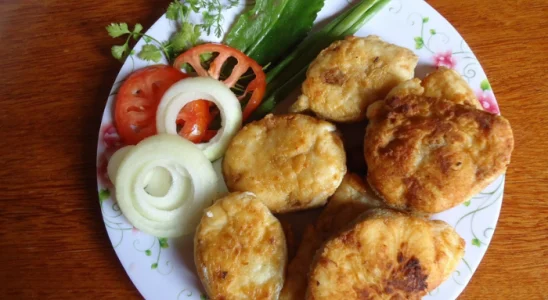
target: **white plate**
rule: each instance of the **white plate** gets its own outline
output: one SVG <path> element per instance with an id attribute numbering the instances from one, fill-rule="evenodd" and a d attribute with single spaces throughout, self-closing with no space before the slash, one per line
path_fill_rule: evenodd
<path id="1" fill-rule="evenodd" d="M 105 225 L 114 249 L 127 273 L 142 295 L 147 299 L 199 299 L 205 297 L 194 267 L 192 237 L 165 240 L 147 235 L 133 228 L 122 215 L 117 205 L 112 199 L 108 182 L 104 180 L 107 158 L 118 145 L 118 138 L 112 123 L 112 107 L 114 96 L 110 95 L 103 116 L 97 151 L 99 197 Z M 422 77 L 439 65 L 449 66 L 461 73 L 476 92 L 483 106 L 489 111 L 498 113 L 497 103 L 482 68 L 466 43 L 450 23 L 425 2 L 421 0 L 393 0 L 388 6 L 356 34 L 357 36 L 378 35 L 385 40 L 414 50 L 420 59 L 416 75 Z M 463 260 L 451 277 L 424 299 L 455 299 L 462 291 L 470 280 L 486 251 L 494 231 L 501 208 L 504 183 L 503 175 L 481 193 L 462 205 L 434 216 L 451 224 L 466 241 L 466 252 Z M 174 24 L 163 16 L 150 29 L 147 33 L 161 41 L 166 40 L 174 29 Z M 347 1 L 335 0 L 328 0 L 315 22 L 320 22 L 335 15 L 348 5 Z M 125 77 L 135 69 L 143 67 L 149 64 L 133 56 L 123 66 L 112 89 L 113 93 Z M 224 15 L 226 29 L 242 8 L 234 8 Z M 136 47 L 138 51 L 145 41 L 140 41 Z M 220 40 L 209 36 L 206 40 L 213 41 Z"/>

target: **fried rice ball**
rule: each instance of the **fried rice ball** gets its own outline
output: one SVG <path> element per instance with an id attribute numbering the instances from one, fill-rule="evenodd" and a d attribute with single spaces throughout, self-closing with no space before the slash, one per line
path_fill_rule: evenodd
<path id="1" fill-rule="evenodd" d="M 361 215 L 356 223 L 328 240 L 317 252 L 310 272 L 306 297 L 307 300 L 337 299 L 419 299 L 438 286 L 454 271 L 464 255 L 465 241 L 444 221 L 433 221 L 387 209 L 372 209 Z"/>
<path id="2" fill-rule="evenodd" d="M 340 184 L 346 172 L 346 157 L 342 142 L 336 131 L 336 127 L 332 124 L 309 116 L 296 114 L 286 115 L 268 115 L 264 119 L 247 124 L 232 140 L 226 152 L 223 163 L 223 172 L 226 183 L 230 191 L 246 191 L 253 192 L 272 212 L 279 213 L 302 210 L 324 205 Z"/>
<path id="3" fill-rule="evenodd" d="M 400 83 L 413 77 L 418 58 L 411 50 L 385 42 L 376 36 L 369 36 L 365 38 L 350 36 L 343 40 L 337 41 L 322 51 L 309 67 L 306 78 L 302 86 L 302 94 L 289 110 L 293 112 L 313 111 L 320 118 L 336 122 L 355 122 L 365 119 L 367 107 L 376 100 L 383 99 L 390 90 Z"/>
<path id="4" fill-rule="evenodd" d="M 383 202 L 374 195 L 359 176 L 351 173 L 347 173 L 338 189 L 329 199 L 328 203 L 318 218 L 314 226 L 310 225 L 305 230 L 302 241 L 295 256 L 288 265 L 286 281 L 280 294 L 280 300 L 299 300 L 304 299 L 307 287 L 307 281 L 308 275 L 314 255 L 323 243 L 332 235 L 347 226 L 362 213 L 368 209 L 383 206 Z"/>
<path id="5" fill-rule="evenodd" d="M 287 260 L 286 242 L 281 224 L 270 212 L 266 206 L 251 193 L 232 193 L 220 199 L 213 205 L 205 210 L 195 236 L 195 262 L 199 277 L 202 282 L 209 297 L 214 300 L 247 299 L 277 299 L 284 282 L 284 273 Z"/>
<path id="6" fill-rule="evenodd" d="M 395 96 L 371 105 L 368 111 L 370 122 L 367 127 L 364 145 L 364 153 L 368 168 L 367 180 L 380 197 L 392 207 L 426 213 L 437 213 L 453 207 L 467 200 L 483 189 L 505 171 L 509 163 L 514 143 L 512 130 L 509 123 L 504 117 L 491 114 L 468 105 L 456 104 L 452 101 L 441 98 L 432 98 L 415 95 L 408 95 L 403 97 Z"/>

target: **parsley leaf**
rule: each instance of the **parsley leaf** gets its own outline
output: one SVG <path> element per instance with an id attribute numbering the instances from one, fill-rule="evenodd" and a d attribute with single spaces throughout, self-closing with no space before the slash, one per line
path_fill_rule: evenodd
<path id="1" fill-rule="evenodd" d="M 177 1 L 170 3 L 167 9 L 166 14 L 166 18 L 170 20 L 177 20 L 179 14 L 181 3 Z"/>
<path id="2" fill-rule="evenodd" d="M 138 54 L 137 56 L 142 59 L 148 61 L 158 62 L 160 61 L 162 57 L 162 53 L 160 49 L 156 46 L 151 44 L 148 44 L 143 46 L 141 50 Z"/>
<path id="3" fill-rule="evenodd" d="M 136 25 L 135 23 L 134 29 L 132 33 L 133 38 L 136 40 L 139 38 L 140 34 L 141 30 L 142 32 L 143 26 L 141 24 L 137 23 Z"/>
<path id="4" fill-rule="evenodd" d="M 221 4 L 222 0 L 187 0 L 183 2 L 177 0 L 173 0 L 166 9 L 166 18 L 178 22 L 178 31 L 167 41 L 159 41 L 143 33 L 143 26 L 137 22 L 131 32 L 126 23 L 112 23 L 106 27 L 109 35 L 114 38 L 121 37 L 127 35 L 126 42 L 122 45 L 113 46 L 111 50 L 112 56 L 120 60 L 135 52 L 130 51 L 129 43 L 131 38 L 138 40 L 141 36 L 146 44 L 137 55 L 140 58 L 148 61 L 159 62 L 164 54 L 170 63 L 176 55 L 192 47 L 198 43 L 202 30 L 209 35 L 213 32 L 219 38 L 223 33 L 222 24 L 224 20 L 223 15 L 223 10 L 237 6 L 241 0 L 228 0 L 227 5 Z M 197 13 L 201 12 L 203 19 L 203 24 L 193 24 L 187 20 L 191 11 Z"/>
<path id="5" fill-rule="evenodd" d="M 125 54 L 126 54 L 128 49 L 128 45 L 126 44 L 122 45 L 116 45 L 111 48 L 111 52 L 114 58 L 121 60 L 124 58 L 125 58 Z"/>
<path id="6" fill-rule="evenodd" d="M 197 43 L 200 36 L 200 30 L 199 26 L 194 25 L 190 23 L 183 23 L 181 26 L 181 30 L 175 34 L 171 39 L 170 43 L 173 48 L 174 52 L 181 52 L 191 47 Z"/>
<path id="7" fill-rule="evenodd" d="M 116 38 L 121 36 L 125 34 L 129 34 L 130 32 L 126 23 L 112 23 L 106 27 L 106 29 L 108 33 L 111 37 Z"/>

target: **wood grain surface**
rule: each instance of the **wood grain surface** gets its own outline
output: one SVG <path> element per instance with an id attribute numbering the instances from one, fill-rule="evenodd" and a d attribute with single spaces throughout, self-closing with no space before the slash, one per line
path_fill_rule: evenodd
<path id="1" fill-rule="evenodd" d="M 109 55 L 112 42 L 103 27 L 112 21 L 139 22 L 147 28 L 164 12 L 169 0 L 64 1 L 60 0 L 0 0 L 0 299 L 139 299 L 140 295 L 130 281 L 113 251 L 102 221 L 96 192 L 95 159 L 96 144 L 101 114 L 111 86 L 121 65 Z M 548 0 L 470 0 L 466 1 L 430 0 L 430 4 L 443 14 L 460 32 L 479 58 L 497 95 L 503 113 L 510 121 L 514 130 L 516 146 L 508 173 L 502 213 L 490 248 L 471 282 L 460 299 L 548 299 L 548 123 Z"/>

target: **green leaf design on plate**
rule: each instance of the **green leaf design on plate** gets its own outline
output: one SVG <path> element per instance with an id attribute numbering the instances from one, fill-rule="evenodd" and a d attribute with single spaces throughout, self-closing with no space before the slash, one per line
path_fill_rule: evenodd
<path id="1" fill-rule="evenodd" d="M 462 204 L 467 207 L 471 204 L 471 200 L 467 200 L 469 201 L 466 201 Z"/>
<path id="2" fill-rule="evenodd" d="M 429 17 L 424 17 L 422 20 L 423 23 L 425 23 L 429 22 Z"/>
<path id="3" fill-rule="evenodd" d="M 152 270 L 157 269 L 158 265 L 158 263 L 153 263 L 151 266 L 151 268 Z"/>
<path id="4" fill-rule="evenodd" d="M 422 49 L 424 45 L 424 41 L 422 37 L 416 37 L 414 38 L 415 44 L 415 46 L 417 50 Z"/>
<path id="5" fill-rule="evenodd" d="M 107 189 L 103 189 L 99 191 L 98 195 L 101 206 L 102 204 L 105 200 L 106 200 L 110 198 L 110 191 Z"/>
<path id="6" fill-rule="evenodd" d="M 169 248 L 169 245 L 167 241 L 167 238 L 160 238 L 158 239 L 159 241 L 160 247 L 166 249 L 164 248 Z"/>
<path id="7" fill-rule="evenodd" d="M 437 33 L 435 29 L 430 29 L 430 31 L 431 35 L 435 35 Z"/>
<path id="8" fill-rule="evenodd" d="M 152 254 L 150 249 L 146 249 L 148 250 L 145 250 L 145 254 L 148 256 L 152 256 L 150 255 Z"/>
<path id="9" fill-rule="evenodd" d="M 491 88 L 489 81 L 486 79 L 485 79 L 481 82 L 480 86 L 483 91 L 487 91 L 492 89 Z"/>
<path id="10" fill-rule="evenodd" d="M 475 238 L 473 239 L 472 240 L 472 245 L 479 247 L 481 246 L 481 241 L 479 239 Z"/>

